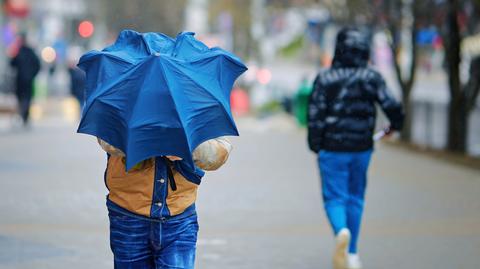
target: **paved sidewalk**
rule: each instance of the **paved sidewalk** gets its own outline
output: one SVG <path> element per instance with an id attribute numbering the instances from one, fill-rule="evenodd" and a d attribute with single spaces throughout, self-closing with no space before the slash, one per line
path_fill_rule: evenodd
<path id="1" fill-rule="evenodd" d="M 304 131 L 298 129 L 282 116 L 259 121 L 251 118 L 238 119 L 241 137 L 233 139 L 234 150 L 228 164 L 219 171 L 207 174 L 200 189 L 198 205 L 201 231 L 198 247 L 197 268 L 294 269 L 329 268 L 333 239 L 322 209 L 315 157 L 307 151 Z M 104 200 L 105 189 L 102 178 L 106 158 L 92 137 L 75 134 L 75 125 L 60 119 L 48 118 L 35 123 L 30 131 L 4 131 L 0 132 L 0 253 L 0 269 L 63 268 L 113 268 L 108 240 L 108 225 Z M 480 172 L 415 154 L 405 150 L 384 145 L 378 145 L 372 164 L 360 250 L 366 269 L 403 268 L 442 269 L 480 269 Z"/>

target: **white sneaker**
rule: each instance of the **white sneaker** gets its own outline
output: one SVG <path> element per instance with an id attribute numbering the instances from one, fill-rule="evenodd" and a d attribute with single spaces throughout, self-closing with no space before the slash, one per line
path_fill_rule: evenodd
<path id="1" fill-rule="evenodd" d="M 347 263 L 347 269 L 362 269 L 362 264 L 361 262 L 358 254 L 350 254 L 352 253 L 348 254 Z"/>
<path id="2" fill-rule="evenodd" d="M 346 269 L 347 267 L 347 249 L 349 245 L 351 236 L 350 232 L 347 228 L 343 228 L 337 233 L 336 238 L 336 242 L 335 251 L 333 257 L 333 268 L 336 269 Z"/>

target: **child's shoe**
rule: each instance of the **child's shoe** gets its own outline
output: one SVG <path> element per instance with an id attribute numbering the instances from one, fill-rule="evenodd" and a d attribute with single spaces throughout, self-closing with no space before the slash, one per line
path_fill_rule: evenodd
<path id="1" fill-rule="evenodd" d="M 336 269 L 346 269 L 347 267 L 347 249 L 349 245 L 351 236 L 350 232 L 347 228 L 343 228 L 337 233 L 336 238 L 336 243 L 335 250 L 333 258 L 333 268 Z"/>
<path id="2" fill-rule="evenodd" d="M 347 269 L 362 269 L 362 264 L 361 262 L 358 254 L 350 254 L 352 253 L 348 254 L 347 267 Z"/>

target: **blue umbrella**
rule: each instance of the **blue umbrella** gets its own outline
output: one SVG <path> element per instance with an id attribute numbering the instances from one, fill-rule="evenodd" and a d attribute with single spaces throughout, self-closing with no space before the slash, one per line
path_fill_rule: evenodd
<path id="1" fill-rule="evenodd" d="M 91 51 L 81 57 L 79 67 L 86 72 L 86 101 L 78 132 L 93 135 L 122 150 L 126 155 L 126 169 L 128 170 L 140 161 L 157 156 L 174 155 L 183 158 L 189 166 L 194 167 L 191 152 L 204 141 L 221 136 L 230 135 L 238 136 L 238 132 L 230 110 L 230 94 L 234 81 L 248 68 L 234 55 L 219 48 L 210 48 L 194 38 L 194 34 L 189 32 L 181 33 L 174 39 L 159 33 L 140 33 L 130 30 L 123 30 L 114 44 L 100 51 Z"/>

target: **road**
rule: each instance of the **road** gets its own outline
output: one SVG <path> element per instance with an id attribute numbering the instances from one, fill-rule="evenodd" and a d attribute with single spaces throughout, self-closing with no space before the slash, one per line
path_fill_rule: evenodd
<path id="1" fill-rule="evenodd" d="M 262 269 L 299 269 L 330 268 L 330 259 L 334 242 L 322 208 L 318 175 L 314 156 L 306 149 L 305 132 L 297 128 L 285 117 L 280 116 L 262 120 L 243 118 L 238 120 L 241 137 L 233 139 L 234 147 L 230 160 L 221 170 L 207 174 L 200 189 L 197 205 L 199 213 L 200 229 L 197 257 L 197 268 L 204 269 Z M 63 268 L 113 268 L 108 238 L 108 222 L 104 203 L 106 191 L 102 178 L 105 165 L 105 157 L 92 137 L 75 134 L 75 124 L 58 117 L 38 120 L 29 131 L 0 129 L 0 269 Z M 366 269 L 403 268 L 444 269 L 480 269 L 480 172 L 420 155 L 395 147 L 379 144 L 372 162 L 360 248 L 360 252 Z"/>

